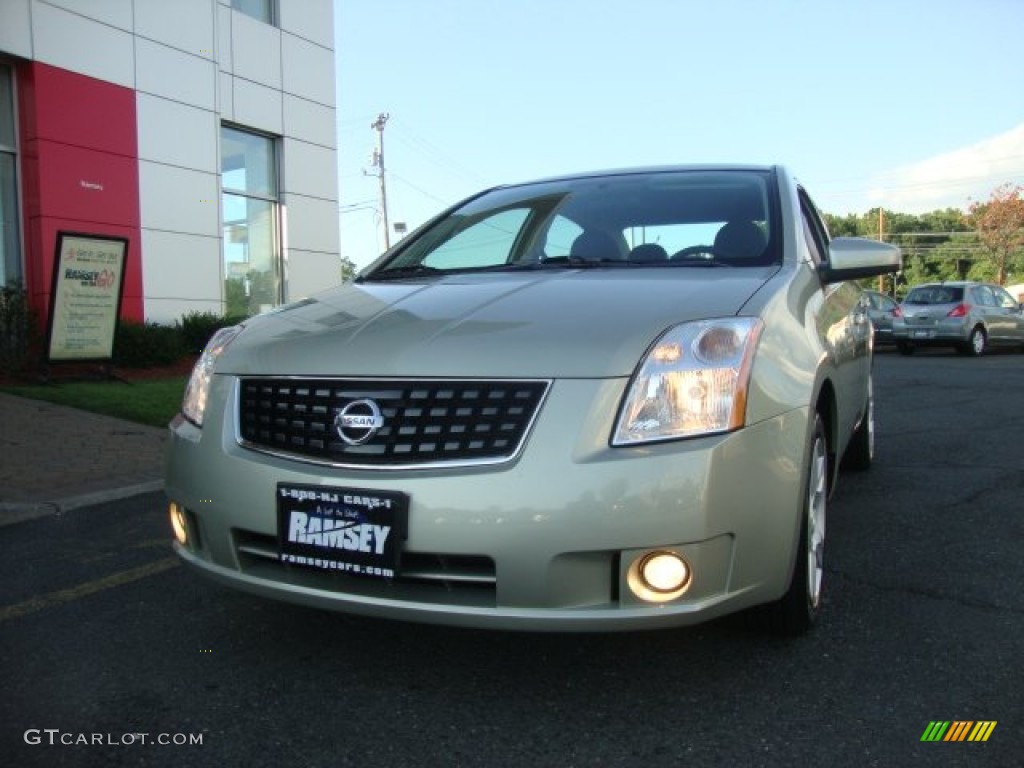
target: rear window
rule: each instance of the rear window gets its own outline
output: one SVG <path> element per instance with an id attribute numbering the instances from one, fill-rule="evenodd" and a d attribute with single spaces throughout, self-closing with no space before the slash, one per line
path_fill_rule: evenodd
<path id="1" fill-rule="evenodd" d="M 945 304 L 958 303 L 963 300 L 964 290 L 962 286 L 921 286 L 911 290 L 905 301 L 911 304 Z"/>

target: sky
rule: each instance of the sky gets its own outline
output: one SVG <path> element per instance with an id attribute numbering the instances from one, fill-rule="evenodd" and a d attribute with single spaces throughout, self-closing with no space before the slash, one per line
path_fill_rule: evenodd
<path id="1" fill-rule="evenodd" d="M 823 212 L 860 214 L 878 206 L 905 213 L 967 207 L 1004 183 L 1024 184 L 1024 0 L 505 0 L 335 0 L 335 28 L 341 255 L 364 267 L 384 249 L 379 182 L 371 160 L 379 135 L 371 126 L 382 112 L 389 115 L 382 135 L 389 220 L 414 228 L 444 208 L 486 187 L 573 172 L 650 165 L 714 162 L 784 164 L 800 179 Z"/>

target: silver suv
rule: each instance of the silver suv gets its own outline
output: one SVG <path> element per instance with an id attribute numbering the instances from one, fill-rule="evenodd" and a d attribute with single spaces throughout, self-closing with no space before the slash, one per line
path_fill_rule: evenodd
<path id="1" fill-rule="evenodd" d="M 965 355 L 979 356 L 991 345 L 1024 345 L 1024 316 L 1021 305 L 1003 288 L 993 284 L 973 282 L 944 282 L 924 284 L 913 287 L 901 305 L 901 317 L 893 317 L 893 336 L 901 354 L 910 355 L 917 346 L 952 346 Z"/>

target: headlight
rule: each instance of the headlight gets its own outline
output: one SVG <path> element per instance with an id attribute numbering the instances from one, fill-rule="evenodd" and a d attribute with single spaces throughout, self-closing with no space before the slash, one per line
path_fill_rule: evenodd
<path id="1" fill-rule="evenodd" d="M 617 446 L 711 434 L 736 429 L 744 424 L 749 379 L 754 350 L 762 327 L 761 321 L 755 318 L 726 318 L 682 324 L 667 331 L 650 350 L 634 377 L 625 399 L 612 441 Z"/>
<path id="2" fill-rule="evenodd" d="M 195 365 L 186 388 L 182 405 L 182 412 L 186 418 L 198 426 L 202 426 L 209 389 L 216 361 L 229 344 L 243 329 L 243 324 L 220 329 L 212 336 Z"/>

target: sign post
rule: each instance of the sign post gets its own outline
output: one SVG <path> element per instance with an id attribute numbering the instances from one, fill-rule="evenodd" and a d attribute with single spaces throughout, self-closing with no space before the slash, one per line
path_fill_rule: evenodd
<path id="1" fill-rule="evenodd" d="M 47 339 L 47 362 L 80 362 L 97 361 L 110 363 L 113 358 L 114 337 L 120 312 L 128 239 L 122 237 L 65 232 L 58 232 L 51 295 Z"/>

